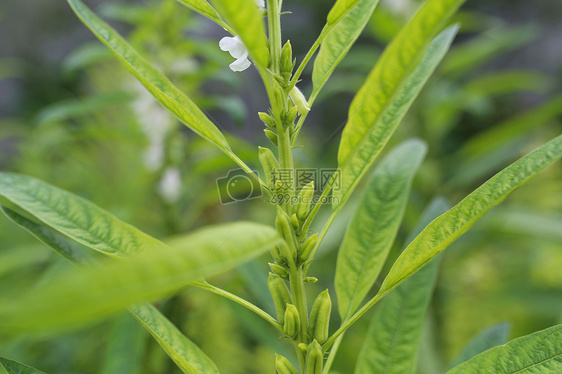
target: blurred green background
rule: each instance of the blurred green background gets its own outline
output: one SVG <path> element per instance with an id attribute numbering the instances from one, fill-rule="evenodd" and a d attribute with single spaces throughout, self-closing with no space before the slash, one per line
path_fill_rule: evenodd
<path id="1" fill-rule="evenodd" d="M 0 170 L 29 174 L 86 198 L 151 234 L 163 239 L 211 223 L 246 219 L 273 223 L 275 210 L 260 198 L 221 206 L 216 181 L 236 168 L 231 161 L 173 119 L 81 24 L 64 1 L 25 0 L 0 2 Z M 469 0 L 455 19 L 462 24 L 461 32 L 448 56 L 417 100 L 387 149 L 407 138 L 420 137 L 428 142 L 430 153 L 416 179 L 405 220 L 389 262 L 396 258 L 425 205 L 438 194 L 455 203 L 500 169 L 561 132 L 562 106 L 562 2 L 542 0 L 534 2 Z M 562 322 L 562 168 L 559 163 L 513 194 L 444 254 L 438 283 L 424 333 L 419 373 L 442 373 L 474 336 L 493 325 L 508 323 L 510 339 Z M 231 57 L 217 48 L 225 31 L 172 0 L 98 0 L 87 2 L 202 106 L 215 123 L 220 123 L 240 157 L 258 170 L 257 145 L 269 145 L 256 112 L 267 110 L 266 94 L 254 69 L 235 74 L 228 69 Z M 180 373 L 159 347 L 129 315 L 123 315 L 80 330 L 55 336 L 0 343 L 0 356 L 19 360 L 49 373 Z M 278 338 L 274 330 L 241 307 L 200 290 L 188 289 L 158 307 L 215 361 L 223 373 L 273 373 L 274 351 L 291 357 L 290 346 Z M 294 159 L 299 167 L 335 167 L 337 146 L 350 102 L 386 44 L 420 4 L 413 0 L 382 0 L 369 25 L 324 90 L 302 131 Z M 0 289 L 7 295 L 16 295 L 70 265 L 1 216 L 0 221 Z M 293 12 L 283 16 L 284 39 L 290 39 L 297 59 L 302 58 L 319 33 L 333 1 L 284 1 L 284 9 Z M 214 279 L 214 283 L 271 311 L 273 307 L 266 285 L 267 256 Z M 336 253 L 354 206 L 350 203 L 325 240 L 310 273 L 320 281 L 310 287 L 311 296 L 332 285 Z M 369 319 L 364 317 L 347 335 L 332 371 L 351 374 Z M 299 86 L 306 93 L 310 92 L 310 68 Z M 333 314 L 332 330 L 339 319 Z"/>

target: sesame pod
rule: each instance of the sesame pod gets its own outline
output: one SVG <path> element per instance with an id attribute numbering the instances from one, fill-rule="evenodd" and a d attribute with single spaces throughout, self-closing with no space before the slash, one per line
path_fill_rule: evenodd
<path id="1" fill-rule="evenodd" d="M 319 280 L 315 277 L 307 277 L 304 279 L 304 283 L 315 283 Z"/>
<path id="2" fill-rule="evenodd" d="M 259 160 L 263 168 L 265 174 L 267 185 L 270 190 L 274 190 L 273 189 L 275 185 L 275 181 L 279 179 L 278 177 L 279 169 L 279 163 L 276 158 L 272 151 L 268 148 L 259 147 Z"/>
<path id="3" fill-rule="evenodd" d="M 281 249 L 277 246 L 275 246 L 270 249 L 270 253 L 275 261 L 280 264 L 282 264 L 286 262 L 286 260 L 282 258 L 280 250 Z"/>
<path id="4" fill-rule="evenodd" d="M 278 317 L 280 323 L 284 323 L 285 311 L 287 304 L 292 304 L 292 299 L 288 288 L 285 282 L 282 278 L 275 274 L 269 272 L 268 286 L 272 295 L 273 299 L 276 309 Z"/>
<path id="5" fill-rule="evenodd" d="M 270 130 L 266 129 L 264 131 L 265 134 L 272 143 L 276 146 L 278 146 L 278 138 L 276 133 Z"/>
<path id="6" fill-rule="evenodd" d="M 296 119 L 298 112 L 298 107 L 296 106 L 292 106 L 288 111 L 285 116 L 285 122 L 287 126 L 292 125 L 293 125 Z"/>
<path id="7" fill-rule="evenodd" d="M 313 305 L 311 312 L 308 328 L 308 333 L 311 338 L 316 340 L 322 344 L 327 340 L 329 331 L 329 325 L 331 309 L 332 305 L 328 290 L 326 290 L 319 294 Z"/>
<path id="8" fill-rule="evenodd" d="M 292 47 L 290 41 L 287 41 L 283 47 L 281 53 L 280 67 L 282 73 L 287 73 L 291 74 L 294 66 L 293 64 L 292 53 Z"/>
<path id="9" fill-rule="evenodd" d="M 298 311 L 296 307 L 292 304 L 287 304 L 285 312 L 283 329 L 284 327 L 284 332 L 288 337 L 294 338 L 298 333 L 300 329 L 300 319 Z"/>
<path id="10" fill-rule="evenodd" d="M 300 223 L 297 217 L 296 213 L 294 213 L 291 217 L 291 223 L 293 227 L 293 228 L 297 234 L 300 232 Z"/>
<path id="11" fill-rule="evenodd" d="M 306 99 L 300 90 L 295 86 L 294 86 L 292 90 L 290 92 L 290 96 L 294 104 L 297 106 L 299 114 L 303 115 L 304 114 L 308 113 L 310 111 L 310 107 Z"/>
<path id="12" fill-rule="evenodd" d="M 323 358 L 322 348 L 318 341 L 315 340 L 308 346 L 306 360 L 306 365 L 305 369 L 304 374 L 322 374 Z"/>
<path id="13" fill-rule="evenodd" d="M 272 272 L 277 275 L 286 280 L 290 279 L 289 278 L 289 271 L 285 268 L 284 267 L 274 263 L 268 263 L 269 266 Z"/>
<path id="14" fill-rule="evenodd" d="M 275 119 L 268 114 L 263 112 L 259 112 L 258 115 L 263 123 L 268 127 L 274 129 L 276 128 L 276 124 Z"/>
<path id="15" fill-rule="evenodd" d="M 294 258 L 296 258 L 297 251 L 295 243 L 296 240 L 292 229 L 290 219 L 286 213 L 277 205 L 277 215 L 275 223 L 277 230 L 281 236 L 285 239 L 289 247 L 290 253 L 294 255 Z"/>
<path id="16" fill-rule="evenodd" d="M 286 101 L 287 97 L 286 93 L 279 83 L 278 85 L 274 85 L 273 91 L 275 100 L 278 105 L 278 108 L 283 108 L 283 106 Z M 273 113 L 276 118 L 281 118 L 282 111 L 280 111 L 276 113 Z"/>
<path id="17" fill-rule="evenodd" d="M 310 205 L 312 201 L 314 194 L 314 181 L 310 181 L 309 183 L 302 188 L 298 195 L 296 204 L 295 209 L 297 216 L 300 221 L 305 221 L 308 215 L 310 209 Z"/>
<path id="18" fill-rule="evenodd" d="M 275 365 L 277 374 L 299 374 L 298 370 L 292 365 L 288 359 L 282 356 L 276 354 L 276 360 Z"/>
<path id="19" fill-rule="evenodd" d="M 316 233 L 305 240 L 299 252 L 299 257 L 300 261 L 304 263 L 308 261 L 317 243 L 318 239 L 318 233 Z"/>

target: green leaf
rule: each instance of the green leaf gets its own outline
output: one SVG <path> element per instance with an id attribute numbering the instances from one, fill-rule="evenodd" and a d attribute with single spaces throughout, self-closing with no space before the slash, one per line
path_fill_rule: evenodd
<path id="1" fill-rule="evenodd" d="M 153 306 L 147 303 L 141 303 L 129 308 L 129 310 L 149 332 L 163 349 L 184 373 L 193 374 L 205 373 L 218 374 L 218 370 L 215 365 L 201 349 L 187 338 L 181 331 Z M 73 263 L 78 266 L 85 268 L 96 263 L 77 248 L 76 244 L 52 229 L 37 224 L 3 207 L 3 212 L 13 221 Z"/>
<path id="2" fill-rule="evenodd" d="M 158 343 L 184 373 L 193 374 L 219 374 L 218 369 L 212 360 L 194 343 L 190 340 L 171 322 L 151 304 L 146 303 L 142 303 L 129 308 L 131 312 L 151 334 Z"/>
<path id="3" fill-rule="evenodd" d="M 461 4 L 463 0 L 430 0 L 404 28 L 385 51 L 350 105 L 348 121 L 344 129 L 338 152 L 338 163 L 342 171 L 341 189 L 333 192 L 340 197 L 339 204 L 344 203 L 361 178 L 372 164 L 394 131 L 419 92 L 447 51 L 459 27 L 451 27 L 440 34 L 431 43 L 431 38 L 439 31 L 447 19 Z"/>
<path id="4" fill-rule="evenodd" d="M 6 370 L 8 374 L 46 374 L 43 372 L 15 361 L 10 360 L 0 357 L 0 365 Z"/>
<path id="5" fill-rule="evenodd" d="M 111 49 L 118 58 L 126 67 L 148 90 L 157 100 L 187 126 L 203 138 L 212 143 L 228 154 L 230 150 L 228 143 L 221 132 L 191 99 L 179 89 L 163 74 L 143 59 L 126 40 L 121 37 L 116 31 L 97 16 L 79 0 L 67 0 L 74 11 L 84 24 L 107 46 Z"/>
<path id="6" fill-rule="evenodd" d="M 485 371 L 486 373 L 495 374 L 505 374 L 558 373 L 562 372 L 562 325 L 559 325 L 513 340 L 504 345 L 493 348 L 480 354 L 468 361 L 448 371 L 447 374 L 465 374 Z"/>
<path id="7" fill-rule="evenodd" d="M 257 65 L 262 68 L 267 68 L 269 64 L 269 52 L 268 45 L 263 18 L 264 18 L 254 0 L 212 0 L 212 2 L 227 22 L 241 39 L 248 50 L 250 56 Z"/>
<path id="8" fill-rule="evenodd" d="M 163 243 L 130 225 L 119 220 L 112 215 L 86 200 L 34 178 L 17 174 L 0 172 L 0 197 L 9 201 L 37 219 L 81 244 L 108 255 L 116 257 L 122 257 L 148 250 L 161 249 L 165 247 Z"/>
<path id="9" fill-rule="evenodd" d="M 274 228 L 256 223 L 240 222 L 206 228 L 176 239 L 170 243 L 170 249 L 159 251 L 149 251 L 126 260 L 117 260 L 106 261 L 104 266 L 95 266 L 81 272 L 75 270 L 61 273 L 48 283 L 37 287 L 17 300 L 0 306 L 0 334 L 10 335 L 34 332 L 52 332 L 71 328 L 93 320 L 97 320 L 136 303 L 152 300 L 170 295 L 178 291 L 190 282 L 228 270 L 263 253 L 273 246 L 281 244 L 282 240 Z"/>
<path id="10" fill-rule="evenodd" d="M 312 96 L 316 96 L 329 78 L 336 67 L 341 62 L 357 39 L 367 24 L 379 0 L 362 0 L 353 2 L 352 8 L 344 8 L 343 1 L 338 1 L 330 13 L 328 19 L 339 19 L 339 23 L 328 22 L 322 32 L 327 34 L 323 41 L 315 61 L 312 76 L 313 86 L 313 92 Z M 337 12 L 337 14 L 347 14 L 343 17 L 337 16 L 332 12 Z"/>
<path id="11" fill-rule="evenodd" d="M 433 261 L 389 294 L 380 304 L 373 317 L 368 331 L 366 340 L 360 352 L 356 367 L 355 374 L 383 373 L 388 374 L 414 374 L 416 367 L 420 341 L 425 317 L 436 279 L 439 262 Z M 447 210 L 449 206 L 441 199 L 436 199 L 429 206 L 423 216 L 420 223 L 410 238 L 415 237 L 423 227 L 433 219 Z"/>
<path id="12" fill-rule="evenodd" d="M 340 316 L 344 319 L 356 310 L 375 282 L 379 274 L 391 248 L 402 220 L 408 198 L 413 177 L 426 154 L 427 147 L 421 140 L 409 140 L 392 150 L 376 169 L 367 188 L 349 225 L 338 253 L 335 277 L 335 285 Z"/>
<path id="13" fill-rule="evenodd" d="M 422 267 L 464 233 L 490 209 L 501 202 L 513 191 L 524 184 L 541 171 L 562 157 L 562 134 L 501 171 L 478 188 L 450 210 L 430 223 L 403 252 L 394 264 L 386 278 L 379 292 L 383 296 Z"/>
<path id="14" fill-rule="evenodd" d="M 210 19 L 225 28 L 228 28 L 224 21 L 219 14 L 207 1 L 203 0 L 176 0 L 181 4 L 189 8 Z"/>
<path id="15" fill-rule="evenodd" d="M 508 340 L 509 336 L 510 326 L 508 323 L 501 323 L 484 330 L 465 346 L 459 355 L 450 366 L 450 368 L 454 367 L 493 347 L 505 344 Z"/>

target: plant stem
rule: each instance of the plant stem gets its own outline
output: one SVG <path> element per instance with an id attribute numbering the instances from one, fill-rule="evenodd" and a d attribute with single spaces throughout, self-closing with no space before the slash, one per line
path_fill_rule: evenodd
<path id="1" fill-rule="evenodd" d="M 328 374 L 332 365 L 344 335 L 342 334 L 336 339 L 334 344 L 324 365 L 323 369 L 322 374 Z"/>
<path id="2" fill-rule="evenodd" d="M 243 306 L 252 311 L 264 319 L 271 324 L 280 331 L 283 332 L 283 326 L 278 322 L 269 314 L 253 304 L 240 297 L 222 289 L 205 282 L 191 282 L 190 284 L 197 287 L 207 290 L 218 295 L 222 296 Z"/>
<path id="3" fill-rule="evenodd" d="M 279 73 L 280 69 L 279 65 L 281 53 L 281 38 L 280 15 L 280 6 L 278 0 L 267 0 L 268 24 L 269 33 L 270 53 L 270 66 L 271 70 L 275 73 Z"/>
<path id="4" fill-rule="evenodd" d="M 308 323 L 308 310 L 305 291 L 304 288 L 304 276 L 302 267 L 291 267 L 289 276 L 292 296 L 293 298 L 293 302 L 299 313 L 301 329 L 297 337 L 299 341 L 307 344 L 306 334 Z M 302 370 L 304 371 L 305 363 L 305 355 L 297 346 L 296 350 Z"/>

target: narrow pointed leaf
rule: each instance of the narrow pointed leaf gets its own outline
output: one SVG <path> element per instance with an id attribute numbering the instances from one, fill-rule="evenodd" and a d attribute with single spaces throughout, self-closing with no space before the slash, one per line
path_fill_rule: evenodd
<path id="1" fill-rule="evenodd" d="M 216 10 L 210 5 L 208 1 L 204 0 L 176 0 L 181 4 L 189 8 L 210 19 L 223 27 L 227 26 L 224 21 Z"/>
<path id="2" fill-rule="evenodd" d="M 211 2 L 244 43 L 253 61 L 261 68 L 267 68 L 269 64 L 269 54 L 267 37 L 265 33 L 264 18 L 254 0 L 252 0 L 212 0 Z"/>
<path id="3" fill-rule="evenodd" d="M 497 346 L 507 343 L 509 337 L 510 327 L 509 323 L 501 323 L 491 327 L 483 331 L 466 345 L 450 367 L 454 367 L 468 360 L 485 351 Z"/>
<path id="4" fill-rule="evenodd" d="M 121 257 L 142 252 L 146 250 L 161 249 L 165 247 L 163 243 L 130 225 L 119 220 L 114 216 L 86 200 L 31 177 L 17 174 L 0 172 L 0 197 L 7 200 L 42 222 L 78 242 L 95 250 L 114 257 Z"/>
<path id="5" fill-rule="evenodd" d="M 133 317 L 126 313 L 116 317 L 113 322 L 111 328 L 105 347 L 105 351 L 103 363 L 103 367 L 100 374 L 139 374 L 143 359 L 147 338 L 144 330 Z"/>
<path id="6" fill-rule="evenodd" d="M 328 33 L 323 41 L 315 61 L 312 75 L 313 87 L 313 97 L 317 94 L 329 78 L 336 67 L 341 62 L 355 42 L 367 24 L 379 0 L 360 0 L 355 3 L 349 12 L 342 11 L 337 14 L 346 14 L 343 18 L 334 17 L 341 20 L 337 23 L 328 23 L 322 33 Z M 338 8 L 342 6 L 340 1 L 335 4 L 333 9 L 329 15 L 329 19 L 334 18 L 332 12 L 338 11 Z"/>
<path id="7" fill-rule="evenodd" d="M 402 220 L 409 194 L 412 180 L 426 153 L 426 146 L 421 140 L 409 140 L 392 150 L 376 170 L 367 188 L 349 225 L 338 253 L 335 278 L 335 285 L 340 316 L 344 319 L 356 310 L 375 282 L 379 274 L 391 248 Z"/>
<path id="8" fill-rule="evenodd" d="M 499 346 L 486 351 L 478 355 L 466 362 L 448 371 L 447 374 L 463 374 L 483 372 L 491 374 L 511 374 L 558 373 L 562 372 L 562 325 L 558 325 L 547 329 L 513 340 L 504 345 Z"/>
<path id="9" fill-rule="evenodd" d="M 501 202 L 513 191 L 524 184 L 541 171 L 558 160 L 562 157 L 562 134 L 514 163 L 498 173 L 469 195 L 449 211 L 430 223 L 403 252 L 394 264 L 383 283 L 380 293 L 383 294 L 387 293 L 422 267 L 464 233 L 490 209 Z"/>
<path id="10" fill-rule="evenodd" d="M 338 163 L 342 171 L 342 187 L 337 191 L 333 191 L 340 197 L 339 204 L 344 203 L 361 178 L 372 164 L 392 134 L 418 94 L 447 51 L 459 27 L 451 27 L 440 34 L 432 41 L 434 37 L 444 26 L 447 21 L 464 0 L 429 0 L 388 46 L 350 105 L 348 121 L 343 131 L 338 153 Z"/>
<path id="11" fill-rule="evenodd" d="M 73 10 L 81 20 L 96 36 L 104 44 L 109 47 L 130 72 L 140 81 L 161 104 L 169 110 L 181 121 L 192 130 L 227 153 L 230 149 L 228 143 L 223 135 L 215 125 L 190 98 L 179 89 L 161 72 L 152 66 L 124 39 L 111 27 L 98 17 L 79 0 L 67 0 Z"/>
<path id="12" fill-rule="evenodd" d="M 170 243 L 170 249 L 162 251 L 150 251 L 126 260 L 107 261 L 104 266 L 95 266 L 81 272 L 75 270 L 62 273 L 47 284 L 37 288 L 9 304 L 0 305 L 0 334 L 9 335 L 40 331 L 50 332 L 74 327 L 90 321 L 99 319 L 139 302 L 152 300 L 173 294 L 185 286 L 201 277 L 214 275 L 230 269 L 263 253 L 273 246 L 278 245 L 282 242 L 274 228 L 256 223 L 240 222 L 206 228 L 177 239 Z"/>
<path id="13" fill-rule="evenodd" d="M 397 288 L 383 299 L 373 317 L 368 331 L 366 340 L 360 352 L 356 367 L 355 374 L 383 373 L 388 374 L 415 374 L 420 341 L 426 313 L 435 283 L 439 262 L 433 261 Z M 447 210 L 448 206 L 443 200 L 438 199 L 431 203 L 424 214 L 418 227 L 411 237 L 415 237 L 423 227 L 433 219 Z"/>
<path id="14" fill-rule="evenodd" d="M 43 372 L 28 366 L 15 361 L 9 360 L 5 358 L 0 357 L 0 365 L 6 370 L 8 374 L 46 374 Z"/>
<path id="15" fill-rule="evenodd" d="M 169 356 L 184 373 L 193 374 L 205 373 L 218 374 L 218 369 L 208 356 L 196 345 L 185 336 L 181 331 L 153 306 L 148 303 L 141 303 L 129 308 L 130 313 L 142 324 Z M 26 230 L 77 266 L 84 268 L 92 265 L 96 262 L 88 257 L 71 241 L 54 230 L 37 224 L 8 209 L 2 208 L 3 212 L 15 223 Z"/>

